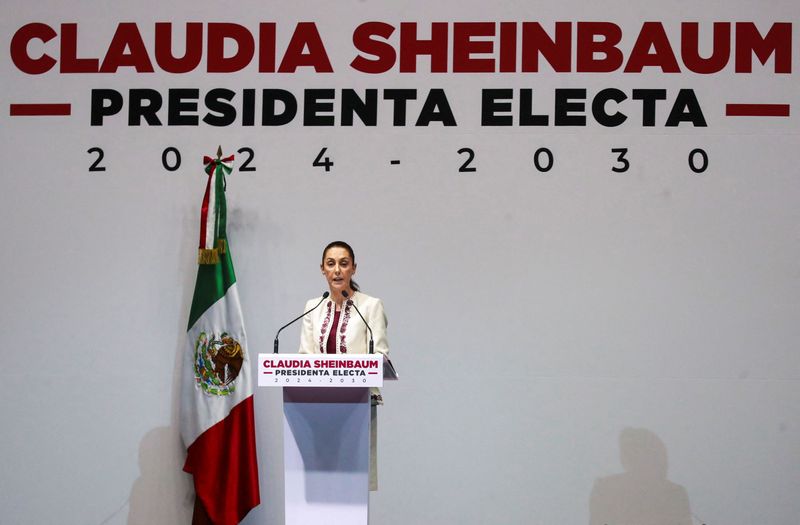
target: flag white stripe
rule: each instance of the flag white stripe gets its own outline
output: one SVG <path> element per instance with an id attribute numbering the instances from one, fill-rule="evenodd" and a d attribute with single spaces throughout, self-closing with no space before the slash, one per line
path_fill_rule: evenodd
<path id="1" fill-rule="evenodd" d="M 209 249 L 214 248 L 216 236 L 215 226 L 217 213 L 216 212 L 216 169 L 210 176 L 211 181 L 209 187 L 209 193 L 208 212 L 206 218 L 206 229 L 205 244 L 204 248 Z"/>
<path id="2" fill-rule="evenodd" d="M 186 447 L 192 444 L 203 432 L 228 416 L 232 408 L 252 394 L 251 371 L 251 362 L 248 356 L 245 330 L 242 320 L 237 284 L 235 282 L 223 296 L 204 312 L 187 333 L 187 341 L 184 353 L 184 373 L 182 374 L 181 433 Z M 227 396 L 208 395 L 195 382 L 194 365 L 194 350 L 197 339 L 201 332 L 219 334 L 225 330 L 241 345 L 244 355 L 244 361 L 238 378 L 234 381 L 235 391 Z"/>

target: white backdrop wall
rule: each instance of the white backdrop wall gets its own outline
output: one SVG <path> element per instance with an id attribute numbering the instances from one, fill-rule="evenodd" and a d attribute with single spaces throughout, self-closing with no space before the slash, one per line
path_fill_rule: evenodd
<path id="1" fill-rule="evenodd" d="M 556 2 L 259 2 L 5 2 L 0 28 L 6 51 L 18 29 L 34 21 L 52 26 L 60 37 L 27 46 L 29 56 L 58 56 L 62 22 L 78 24 L 78 56 L 102 58 L 120 22 L 135 22 L 151 53 L 155 22 L 172 22 L 178 36 L 186 22 L 232 22 L 256 31 L 258 22 L 276 22 L 279 58 L 299 21 L 316 23 L 334 72 L 258 73 L 255 62 L 233 74 L 208 74 L 204 63 L 187 74 L 141 73 L 127 66 L 112 74 L 25 73 L 2 53 L 2 231 L 2 365 L 0 524 L 187 524 L 193 496 L 176 427 L 178 367 L 193 286 L 200 200 L 205 182 L 201 155 L 252 147 L 256 172 L 235 172 L 228 180 L 230 237 L 252 353 L 269 350 L 275 330 L 325 286 L 317 271 L 321 248 L 330 240 L 345 239 L 355 247 L 362 289 L 383 299 L 389 315 L 391 352 L 403 379 L 387 387 L 380 417 L 380 490 L 370 499 L 373 524 L 598 523 L 656 523 L 664 512 L 711 525 L 794 524 L 800 514 L 800 361 L 798 357 L 800 284 L 797 22 L 800 12 L 797 2 Z M 611 21 L 623 30 L 619 46 L 627 56 L 645 20 L 661 22 L 678 53 L 681 22 L 700 22 L 702 50 L 710 52 L 712 22 L 753 22 L 763 35 L 776 23 L 791 23 L 791 72 L 775 73 L 775 55 L 748 73 L 734 73 L 734 61 L 715 74 L 667 73 L 650 66 L 641 73 L 557 73 L 545 64 L 538 73 L 430 73 L 430 60 L 420 57 L 416 73 L 363 74 L 348 66 L 357 53 L 350 37 L 358 24 L 416 22 L 422 37 L 434 22 L 539 22 L 550 32 L 556 21 Z M 241 111 L 241 89 L 285 89 L 302 98 L 304 88 L 336 88 L 336 126 L 304 126 L 299 117 L 286 126 L 176 126 L 128 125 L 128 89 L 156 90 L 228 88 L 238 93 L 233 105 Z M 668 99 L 657 106 L 655 127 L 642 126 L 642 104 L 628 100 L 618 106 L 630 117 L 621 127 L 605 128 L 589 116 L 585 127 L 552 126 L 556 88 L 587 88 L 590 99 L 601 89 L 666 89 Z M 262 502 L 244 523 L 283 523 L 280 392 L 260 390 L 256 400 Z M 341 126 L 338 89 L 417 88 L 419 99 L 409 103 L 409 125 L 393 127 L 390 103 L 380 102 L 377 126 Z M 550 113 L 551 126 L 482 127 L 479 96 L 484 88 L 533 89 L 536 113 Z M 693 89 L 708 126 L 663 127 L 679 89 Z M 458 125 L 413 126 L 426 93 L 443 89 Z M 124 110 L 97 126 L 89 125 L 93 89 L 116 89 L 126 97 Z M 786 104 L 790 117 L 729 117 L 724 110 L 729 103 Z M 10 104 L 70 102 L 70 116 L 11 117 Z M 553 168 L 542 174 L 533 164 L 534 151 L 544 146 L 553 153 Z M 165 171 L 161 157 L 166 147 L 178 148 L 182 162 L 177 172 Z M 706 171 L 694 174 L 686 159 L 698 147 L 709 157 Z M 105 172 L 89 172 L 94 147 L 103 148 Z M 612 148 L 627 148 L 628 170 L 618 174 Z M 330 172 L 311 164 L 323 146 L 334 163 Z M 472 148 L 476 172 L 458 172 L 468 156 L 458 149 Z M 282 349 L 293 349 L 299 340 L 296 329 L 282 339 Z"/>

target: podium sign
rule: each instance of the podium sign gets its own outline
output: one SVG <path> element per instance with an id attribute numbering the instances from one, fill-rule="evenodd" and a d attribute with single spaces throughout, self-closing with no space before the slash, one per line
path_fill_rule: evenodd
<path id="1" fill-rule="evenodd" d="M 383 354 L 285 354 L 259 353 L 258 385 L 265 387 L 272 386 L 281 387 L 383 387 L 384 371 Z"/>

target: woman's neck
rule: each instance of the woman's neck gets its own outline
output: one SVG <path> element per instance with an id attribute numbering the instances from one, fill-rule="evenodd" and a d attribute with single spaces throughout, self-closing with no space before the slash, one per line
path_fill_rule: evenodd
<path id="1" fill-rule="evenodd" d="M 331 299 L 336 305 L 339 309 L 343 303 L 347 300 L 340 292 L 336 291 L 331 291 Z M 348 293 L 348 298 L 353 298 L 354 291 L 350 289 L 344 291 Z"/>

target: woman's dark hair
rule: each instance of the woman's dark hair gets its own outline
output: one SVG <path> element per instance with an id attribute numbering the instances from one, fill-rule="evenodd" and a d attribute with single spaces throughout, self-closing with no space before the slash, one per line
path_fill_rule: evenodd
<path id="1" fill-rule="evenodd" d="M 352 264 L 356 264 L 354 252 L 351 246 L 347 243 L 343 241 L 333 241 L 328 244 L 324 249 L 322 255 L 322 264 L 324 264 L 325 256 L 326 253 L 329 249 L 338 247 L 344 249 L 348 252 L 351 259 Z M 360 291 L 360 287 L 358 285 L 355 281 L 351 279 L 350 284 L 351 288 L 355 291 Z"/>

